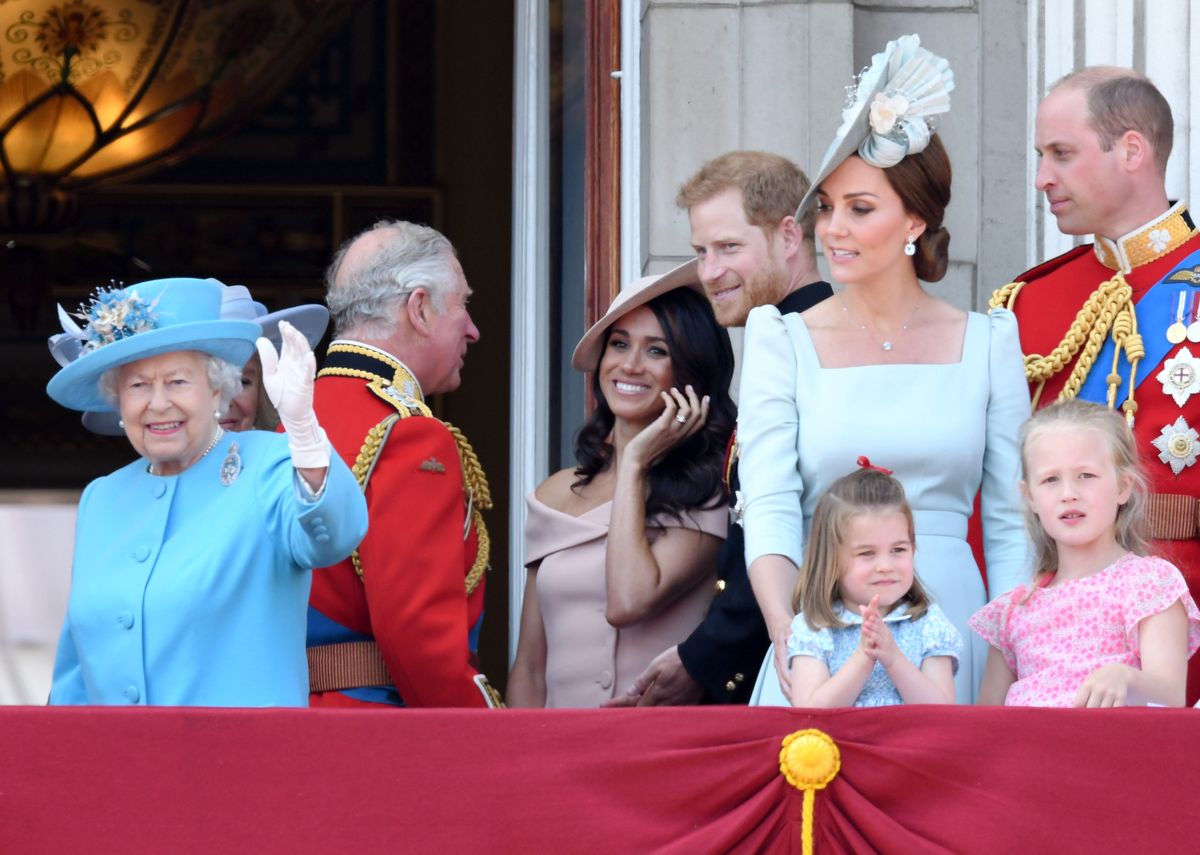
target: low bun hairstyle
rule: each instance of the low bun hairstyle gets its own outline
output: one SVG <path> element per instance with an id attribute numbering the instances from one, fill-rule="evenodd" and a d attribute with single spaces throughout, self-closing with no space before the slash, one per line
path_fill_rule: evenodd
<path id="1" fill-rule="evenodd" d="M 951 197 L 951 166 L 949 158 L 939 136 L 935 132 L 924 151 L 906 156 L 898 163 L 883 170 L 890 185 L 898 194 L 908 212 L 921 218 L 926 224 L 926 229 L 916 241 L 916 253 L 913 259 L 916 275 L 921 281 L 936 282 L 943 278 L 948 268 L 949 233 L 942 224 L 945 211 Z"/>
<path id="2" fill-rule="evenodd" d="M 928 282 L 937 282 L 943 278 L 948 268 L 948 251 L 950 240 L 950 235 L 946 227 L 940 226 L 933 232 L 927 227 L 916 243 L 917 251 L 913 259 L 917 279 Z"/>

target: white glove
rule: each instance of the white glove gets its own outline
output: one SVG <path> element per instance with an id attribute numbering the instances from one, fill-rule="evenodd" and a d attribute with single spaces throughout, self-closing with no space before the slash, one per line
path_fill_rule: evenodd
<path id="1" fill-rule="evenodd" d="M 318 423 L 313 408 L 313 397 L 316 368 L 315 357 L 304 336 L 288 322 L 280 321 L 279 326 L 282 342 L 282 353 L 278 356 L 269 339 L 259 338 L 256 343 L 262 366 L 262 384 L 277 411 L 288 438 L 293 465 L 298 469 L 328 467 L 330 458 L 329 446 L 325 432 Z"/>

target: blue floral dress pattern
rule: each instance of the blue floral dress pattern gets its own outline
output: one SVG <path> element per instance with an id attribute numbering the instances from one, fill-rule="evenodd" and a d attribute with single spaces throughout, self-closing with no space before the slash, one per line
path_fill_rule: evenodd
<path id="1" fill-rule="evenodd" d="M 903 655 L 919 669 L 925 658 L 932 656 L 951 656 L 953 670 L 957 671 L 964 643 L 960 633 L 936 604 L 931 604 L 924 615 L 914 620 L 907 613 L 907 605 L 901 604 L 883 618 Z M 808 656 L 822 661 L 833 675 L 848 661 L 860 643 L 862 619 L 860 615 L 848 611 L 839 602 L 836 614 L 850 626 L 835 628 L 824 628 L 814 631 L 808 626 L 802 612 L 793 619 L 788 645 L 789 664 L 795 656 Z M 863 689 L 854 702 L 855 707 L 873 707 L 902 704 L 903 700 L 881 664 L 877 662 Z"/>

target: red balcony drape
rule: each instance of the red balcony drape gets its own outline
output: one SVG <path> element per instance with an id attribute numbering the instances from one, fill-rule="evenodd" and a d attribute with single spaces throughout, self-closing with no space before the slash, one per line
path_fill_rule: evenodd
<path id="1" fill-rule="evenodd" d="M 0 708 L 0 853 L 317 853 L 800 852 L 801 795 L 778 772 L 779 743 L 792 731 L 816 727 L 832 737 L 841 752 L 841 772 L 815 799 L 815 852 L 973 853 L 1184 852 L 1200 849 L 1195 803 L 1200 787 L 1200 712 L 1189 710 L 1040 711 L 975 708 L 898 707 L 878 710 L 694 709 L 559 711 L 404 711 Z"/>

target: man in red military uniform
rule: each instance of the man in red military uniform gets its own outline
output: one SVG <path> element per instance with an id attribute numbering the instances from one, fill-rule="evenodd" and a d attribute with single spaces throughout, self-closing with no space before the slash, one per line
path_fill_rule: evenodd
<path id="1" fill-rule="evenodd" d="M 1036 182 L 1064 234 L 1094 235 L 1094 241 L 1034 268 L 992 295 L 992 306 L 1009 306 L 1017 315 L 1035 407 L 1077 396 L 1121 409 L 1130 419 L 1151 491 L 1149 510 L 1154 551 L 1180 567 L 1195 598 L 1200 592 L 1200 465 L 1200 299 L 1200 237 L 1185 203 L 1169 203 L 1163 179 L 1172 143 L 1173 121 L 1169 105 L 1155 86 L 1135 71 L 1095 66 L 1068 75 L 1053 88 L 1038 109 L 1035 134 L 1040 161 Z M 1189 664 L 1188 703 L 1200 696 L 1200 659 Z"/>
<path id="2" fill-rule="evenodd" d="M 370 516 L 369 532 L 350 559 L 315 572 L 308 617 L 311 706 L 401 705 L 412 707 L 494 707 L 497 698 L 474 662 L 483 605 L 489 543 L 481 512 L 491 506 L 486 479 L 472 448 L 457 429 L 431 415 L 425 396 L 457 389 L 467 348 L 480 337 L 466 306 L 470 290 L 450 242 L 433 229 L 404 222 L 382 222 L 348 242 L 335 257 L 327 276 L 327 298 L 336 334 L 316 382 L 315 407 L 332 443 L 364 488 Z"/>

